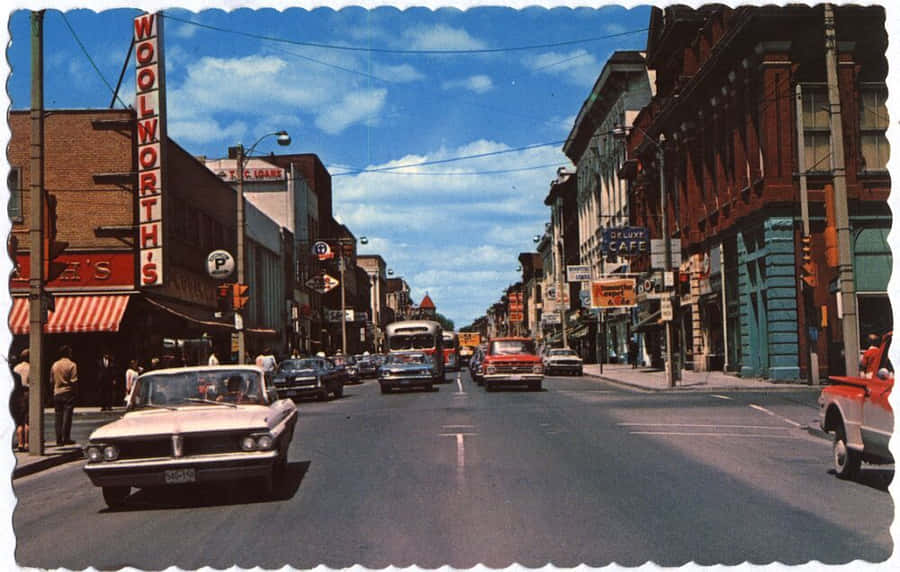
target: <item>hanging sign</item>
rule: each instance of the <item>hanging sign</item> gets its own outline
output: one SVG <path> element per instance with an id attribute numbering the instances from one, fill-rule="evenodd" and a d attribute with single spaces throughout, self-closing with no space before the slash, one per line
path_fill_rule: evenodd
<path id="1" fill-rule="evenodd" d="M 633 307 L 637 305 L 636 301 L 635 282 L 634 278 L 617 279 L 597 280 L 591 282 L 591 308 L 597 308 Z"/>
<path id="2" fill-rule="evenodd" d="M 601 250 L 605 254 L 629 256 L 650 252 L 650 248 L 649 233 L 647 228 L 641 227 L 618 227 L 604 229 Z"/>
<path id="3" fill-rule="evenodd" d="M 329 292 L 339 285 L 339 281 L 337 279 L 326 274 L 319 275 L 316 275 L 310 278 L 305 284 L 309 288 L 319 293 L 323 294 Z"/>
<path id="4" fill-rule="evenodd" d="M 330 245 L 324 241 L 316 241 L 313 246 L 313 254 L 315 254 L 320 261 L 321 261 L 333 258 L 334 254 L 331 249 Z"/>

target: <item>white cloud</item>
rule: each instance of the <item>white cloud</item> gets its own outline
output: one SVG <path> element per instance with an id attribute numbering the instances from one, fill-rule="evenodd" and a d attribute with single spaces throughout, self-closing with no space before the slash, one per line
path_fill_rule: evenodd
<path id="1" fill-rule="evenodd" d="M 380 78 L 387 80 L 393 83 L 405 83 L 423 80 L 426 76 L 409 64 L 393 65 L 385 65 L 375 64 L 373 67 L 373 75 Z"/>
<path id="2" fill-rule="evenodd" d="M 373 121 L 377 112 L 383 107 L 387 94 L 387 89 L 371 89 L 347 94 L 333 105 L 324 106 L 314 123 L 323 131 L 330 134 L 336 134 L 341 132 L 349 126 L 356 123 L 369 123 Z"/>
<path id="3" fill-rule="evenodd" d="M 222 125 L 213 118 L 197 116 L 196 118 L 170 122 L 168 128 L 168 133 L 170 137 L 178 141 L 193 143 L 199 143 L 216 140 L 241 141 L 247 133 L 247 125 L 240 121 L 231 123 L 227 125 Z"/>
<path id="4" fill-rule="evenodd" d="M 523 65 L 533 73 L 556 76 L 565 81 L 582 86 L 592 87 L 602 69 L 603 63 L 593 54 L 584 49 L 580 48 L 569 53 L 551 52 L 526 56 L 522 61 Z"/>
<path id="5" fill-rule="evenodd" d="M 440 25 L 428 26 L 405 30 L 403 35 L 407 49 L 422 50 L 470 50 L 485 49 L 488 44 L 471 36 L 466 30 L 439 24 Z"/>
<path id="6" fill-rule="evenodd" d="M 494 86 L 490 77 L 486 75 L 475 75 L 467 78 L 456 80 L 444 81 L 441 87 L 445 90 L 454 89 L 465 89 L 477 93 L 482 94 L 492 90 Z"/>

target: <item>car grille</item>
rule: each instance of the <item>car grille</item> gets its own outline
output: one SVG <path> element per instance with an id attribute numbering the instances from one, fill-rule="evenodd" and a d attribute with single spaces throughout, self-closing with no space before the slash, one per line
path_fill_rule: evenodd
<path id="1" fill-rule="evenodd" d="M 246 430 L 241 432 L 192 435 L 183 435 L 183 456 L 237 452 L 241 451 L 240 442 L 241 438 L 249 434 Z M 160 436 L 147 439 L 122 441 L 115 444 L 119 447 L 119 459 L 136 459 L 166 457 L 174 457 L 172 436 Z"/>
<path id="2" fill-rule="evenodd" d="M 581 361 L 570 359 L 561 359 L 559 360 L 554 360 L 550 362 L 551 365 L 558 366 L 575 366 L 580 365 Z"/>
<path id="3" fill-rule="evenodd" d="M 506 363 L 502 362 L 492 362 L 486 367 L 493 367 L 496 373 L 501 374 L 532 373 L 536 364 L 529 363 L 511 362 Z"/>

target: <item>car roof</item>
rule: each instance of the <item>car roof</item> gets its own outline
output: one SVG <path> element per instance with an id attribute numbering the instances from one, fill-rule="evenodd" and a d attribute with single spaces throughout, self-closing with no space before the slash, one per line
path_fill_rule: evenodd
<path id="1" fill-rule="evenodd" d="M 230 370 L 250 371 L 262 374 L 263 372 L 262 368 L 254 365 L 226 365 L 212 366 L 207 365 L 203 366 L 190 366 L 159 369 L 146 371 L 141 375 L 156 374 L 171 374 L 183 372 L 216 372 Z"/>

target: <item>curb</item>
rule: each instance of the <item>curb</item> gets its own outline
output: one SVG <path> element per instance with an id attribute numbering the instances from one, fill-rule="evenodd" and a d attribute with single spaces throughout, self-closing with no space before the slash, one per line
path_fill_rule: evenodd
<path id="1" fill-rule="evenodd" d="M 50 468 L 83 458 L 84 454 L 80 448 L 76 448 L 52 455 L 42 457 L 32 462 L 21 464 L 17 461 L 17 466 L 13 469 L 12 479 L 15 479 L 33 474 Z"/>
<path id="2" fill-rule="evenodd" d="M 701 385 L 689 386 L 678 386 L 671 388 L 650 387 L 643 385 L 619 379 L 608 377 L 604 375 L 585 372 L 584 376 L 649 392 L 657 393 L 674 391 L 679 392 L 730 391 L 788 391 L 802 389 L 818 389 L 817 386 L 790 384 L 769 384 L 757 386 L 747 386 L 743 385 L 737 386 L 722 385 L 712 386 Z"/>

